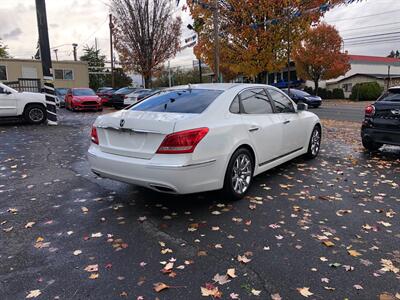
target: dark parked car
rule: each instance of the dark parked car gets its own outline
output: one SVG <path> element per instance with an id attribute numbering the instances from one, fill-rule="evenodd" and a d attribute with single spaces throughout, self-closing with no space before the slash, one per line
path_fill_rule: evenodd
<path id="1" fill-rule="evenodd" d="M 141 101 L 144 98 L 151 95 L 156 93 L 157 91 L 158 90 L 148 89 L 137 89 L 132 93 L 127 95 L 127 96 L 124 100 L 124 106 L 126 106 L 134 104 Z"/>
<path id="2" fill-rule="evenodd" d="M 103 88 L 99 88 L 96 92 L 97 95 L 101 98 L 103 106 L 104 105 L 110 105 L 110 103 L 109 103 L 112 96 L 118 89 L 116 89 L 109 87 L 101 87 Z"/>
<path id="3" fill-rule="evenodd" d="M 137 88 L 129 87 L 126 87 L 122 88 L 113 93 L 109 101 L 109 104 L 115 108 L 118 109 L 120 109 L 124 107 L 124 99 L 127 98 L 127 95 L 132 93 L 137 90 Z"/>
<path id="4" fill-rule="evenodd" d="M 317 107 L 321 106 L 322 102 L 322 101 L 321 97 L 317 96 L 310 95 L 310 94 L 304 91 L 296 89 L 291 88 L 289 94 L 288 89 L 282 89 L 283 93 L 284 92 L 291 97 L 294 102 L 299 103 L 297 102 L 302 102 L 308 104 L 309 106 L 317 108 Z"/>
<path id="5" fill-rule="evenodd" d="M 384 144 L 396 145 L 400 146 L 400 86 L 391 88 L 385 93 L 373 104 L 366 107 L 365 112 L 365 117 L 363 122 L 361 131 L 362 143 L 367 150 L 374 151 L 378 150 Z"/>

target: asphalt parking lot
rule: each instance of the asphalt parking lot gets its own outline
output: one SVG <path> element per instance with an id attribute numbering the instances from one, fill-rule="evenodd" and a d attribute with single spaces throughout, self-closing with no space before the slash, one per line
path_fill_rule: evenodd
<path id="1" fill-rule="evenodd" d="M 338 120 L 323 120 L 324 136 L 320 157 L 311 161 L 300 158 L 256 177 L 248 198 L 231 203 L 216 192 L 184 196 L 171 196 L 97 177 L 90 172 L 86 158 L 91 125 L 98 113 L 73 113 L 62 110 L 58 127 L 33 126 L 17 123 L 0 125 L 0 299 L 23 299 L 27 297 L 42 299 L 206 299 L 201 292 L 223 299 L 302 299 L 306 296 L 310 299 L 400 299 L 400 148 L 386 146 L 377 154 L 365 153 L 360 144 L 359 123 Z"/>

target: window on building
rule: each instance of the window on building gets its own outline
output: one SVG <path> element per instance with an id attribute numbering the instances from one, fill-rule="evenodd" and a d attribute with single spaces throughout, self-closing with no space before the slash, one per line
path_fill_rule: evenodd
<path id="1" fill-rule="evenodd" d="M 347 92 L 351 92 L 352 90 L 352 83 L 346 83 L 348 84 L 343 84 L 342 86 L 344 91 Z"/>
<path id="2" fill-rule="evenodd" d="M 288 113 L 295 112 L 293 105 L 290 99 L 284 94 L 283 93 L 273 89 L 268 89 L 268 91 L 271 97 L 274 102 L 277 114 L 278 113 Z"/>
<path id="3" fill-rule="evenodd" d="M 242 105 L 243 109 L 243 113 L 248 114 L 264 114 L 273 113 L 272 107 L 268 97 L 264 89 L 252 89 L 250 90 L 246 90 L 240 94 L 240 98 Z"/>
<path id="4" fill-rule="evenodd" d="M 7 70 L 6 66 L 1 66 L 0 64 L 0 80 L 2 81 L 6 81 L 7 79 Z"/>
<path id="5" fill-rule="evenodd" d="M 73 70 L 67 69 L 55 69 L 54 75 L 56 80 L 74 80 L 74 75 Z"/>

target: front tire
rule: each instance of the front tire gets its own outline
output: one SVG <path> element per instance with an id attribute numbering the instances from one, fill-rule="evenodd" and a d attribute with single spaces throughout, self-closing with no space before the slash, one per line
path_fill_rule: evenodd
<path id="1" fill-rule="evenodd" d="M 373 142 L 375 141 L 365 139 L 363 137 L 362 141 L 362 144 L 365 149 L 369 151 L 378 151 L 383 145 L 384 144 Z"/>
<path id="2" fill-rule="evenodd" d="M 39 124 L 43 123 L 46 119 L 47 118 L 45 106 L 37 104 L 33 104 L 26 107 L 24 112 L 24 116 L 25 120 L 31 124 Z"/>
<path id="3" fill-rule="evenodd" d="M 231 199 L 236 200 L 242 199 L 246 194 L 251 186 L 254 169 L 254 160 L 249 150 L 245 148 L 239 148 L 232 156 L 229 162 L 226 172 L 224 182 L 224 186 L 223 191 L 226 196 Z"/>
<path id="4" fill-rule="evenodd" d="M 317 125 L 316 125 L 313 130 L 310 139 L 307 154 L 306 153 L 307 158 L 313 159 L 314 158 L 318 156 L 320 148 L 321 140 L 321 127 Z"/>

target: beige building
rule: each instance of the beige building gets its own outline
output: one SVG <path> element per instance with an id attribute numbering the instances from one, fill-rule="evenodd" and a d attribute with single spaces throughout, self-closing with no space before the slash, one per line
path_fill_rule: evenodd
<path id="1" fill-rule="evenodd" d="M 89 87 L 89 74 L 87 62 L 75 61 L 52 61 L 53 66 L 54 84 L 56 88 Z M 26 59 L 6 59 L 0 58 L 0 82 L 14 82 L 20 79 L 41 79 L 41 85 L 43 85 L 43 77 L 41 61 Z"/>
<path id="2" fill-rule="evenodd" d="M 345 98 L 349 98 L 351 94 L 353 87 L 357 84 L 362 83 L 375 82 L 379 84 L 383 89 L 386 89 L 388 85 L 390 86 L 398 86 L 400 82 L 400 75 L 396 74 L 391 74 L 393 75 L 388 76 L 388 74 L 360 74 L 358 73 L 334 82 L 327 82 L 326 85 L 327 89 L 330 90 L 336 89 L 338 88 L 343 90 Z"/>

